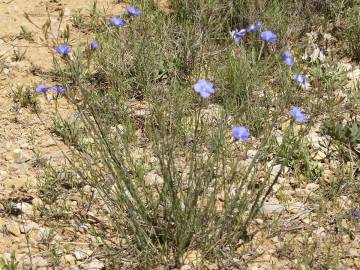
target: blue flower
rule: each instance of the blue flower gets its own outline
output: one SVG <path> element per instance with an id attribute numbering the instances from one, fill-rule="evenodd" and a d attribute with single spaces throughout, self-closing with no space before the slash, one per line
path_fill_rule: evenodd
<path id="1" fill-rule="evenodd" d="M 301 122 L 305 122 L 307 119 L 307 115 L 302 112 L 300 108 L 296 107 L 292 106 L 289 112 L 290 114 L 296 121 Z"/>
<path id="2" fill-rule="evenodd" d="M 132 6 L 128 6 L 130 7 L 127 7 L 127 12 L 128 10 L 129 15 L 134 16 L 141 16 L 141 12 L 133 7 Z"/>
<path id="3" fill-rule="evenodd" d="M 285 50 L 287 51 L 284 51 L 282 58 L 284 63 L 290 67 L 292 67 L 294 65 L 294 61 L 290 51 L 289 50 Z"/>
<path id="4" fill-rule="evenodd" d="M 199 93 L 201 97 L 206 98 L 208 98 L 210 95 L 215 93 L 214 86 L 215 85 L 211 82 L 207 81 L 203 79 L 200 79 L 194 86 L 194 88 L 195 92 Z"/>
<path id="5" fill-rule="evenodd" d="M 250 135 L 250 133 L 248 129 L 242 126 L 236 126 L 232 128 L 232 134 L 235 139 L 235 140 L 246 141 L 249 139 Z"/>
<path id="6" fill-rule="evenodd" d="M 261 22 L 257 22 L 255 25 L 256 29 L 256 31 L 259 31 L 262 27 L 262 23 Z"/>
<path id="7" fill-rule="evenodd" d="M 355 218 L 360 219 L 360 211 L 359 210 L 355 210 L 353 211 L 352 212 L 352 216 Z"/>
<path id="8" fill-rule="evenodd" d="M 259 22 L 255 23 L 257 24 L 250 24 L 246 29 L 247 32 L 255 32 L 260 30 L 262 26 L 263 25 Z"/>
<path id="9" fill-rule="evenodd" d="M 308 82 L 306 78 L 300 75 L 296 74 L 291 77 L 301 86 L 305 86 L 307 83 Z"/>
<path id="10" fill-rule="evenodd" d="M 250 24 L 246 29 L 247 32 L 256 32 L 256 28 L 255 24 Z"/>
<path id="11" fill-rule="evenodd" d="M 58 45 L 60 46 L 56 47 L 56 52 L 62 56 L 66 56 L 66 55 L 70 54 L 71 50 L 70 51 L 70 46 L 66 44 L 62 44 L 64 45 Z"/>
<path id="12" fill-rule="evenodd" d="M 110 21 L 112 25 L 116 26 L 123 27 L 126 25 L 126 21 L 124 19 L 120 18 L 113 17 Z"/>
<path id="13" fill-rule="evenodd" d="M 92 43 L 91 41 L 90 48 L 93 50 L 97 49 L 101 46 L 96 42 L 98 41 L 93 41 Z"/>
<path id="14" fill-rule="evenodd" d="M 50 88 L 45 86 L 41 84 L 39 84 L 36 88 L 36 92 L 41 93 L 46 93 Z"/>
<path id="15" fill-rule="evenodd" d="M 55 91 L 59 94 L 64 94 L 65 92 L 65 90 L 61 87 L 57 85 L 55 86 L 53 86 L 48 89 L 51 89 Z"/>
<path id="16" fill-rule="evenodd" d="M 246 29 L 242 29 L 240 30 L 236 29 L 234 30 L 233 30 L 229 32 L 232 38 L 235 40 L 236 44 L 239 44 L 241 40 L 245 37 L 246 33 Z"/>
<path id="17" fill-rule="evenodd" d="M 260 34 L 261 39 L 269 43 L 274 43 L 277 39 L 277 34 L 276 36 L 273 32 L 269 31 L 265 31 Z"/>

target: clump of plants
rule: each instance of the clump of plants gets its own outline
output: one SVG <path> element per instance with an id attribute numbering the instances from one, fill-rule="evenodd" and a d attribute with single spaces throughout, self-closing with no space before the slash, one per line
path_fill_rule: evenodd
<path id="1" fill-rule="evenodd" d="M 216 1 L 171 1 L 172 12 L 166 14 L 151 1 L 139 3 L 135 7 L 128 6 L 126 16 L 109 18 L 96 14 L 95 39 L 83 50 L 60 40 L 56 47 L 55 66 L 61 86 L 38 86 L 36 91 L 43 93 L 53 90 L 67 98 L 77 109 L 83 130 L 81 136 L 92 142 L 72 149 L 71 166 L 81 179 L 96 189 L 99 197 L 106 203 L 114 229 L 111 236 L 112 261 L 120 264 L 122 256 L 127 256 L 133 268 L 151 268 L 160 264 L 169 267 L 178 267 L 185 263 L 188 252 L 196 252 L 203 261 L 230 257 L 242 243 L 251 239 L 250 227 L 283 171 L 297 153 L 302 140 L 313 123 L 313 119 L 326 105 L 320 93 L 311 88 L 311 80 L 297 58 L 295 50 L 281 34 L 286 32 L 280 22 L 291 21 L 285 15 L 292 4 L 287 0 L 283 9 L 274 1 L 267 1 L 262 8 L 267 11 L 261 22 L 251 15 L 257 14 L 247 0 L 237 4 L 232 0 L 226 5 Z M 284 15 L 272 23 L 267 16 L 275 13 Z M 241 6 L 247 11 L 246 15 L 240 15 Z"/>

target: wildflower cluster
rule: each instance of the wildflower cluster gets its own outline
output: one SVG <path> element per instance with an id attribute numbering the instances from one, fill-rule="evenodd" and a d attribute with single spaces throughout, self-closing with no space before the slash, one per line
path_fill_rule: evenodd
<path id="1" fill-rule="evenodd" d="M 63 94 L 66 92 L 65 91 L 62 87 L 58 85 L 52 86 L 47 86 L 40 84 L 36 87 L 35 92 L 46 94 L 49 90 L 53 90 L 59 94 Z M 55 49 L 56 53 L 60 55 L 63 59 L 67 59 L 68 60 L 71 53 L 71 50 L 70 45 L 66 44 L 60 44 L 62 45 L 58 45 Z M 110 19 L 110 24 L 114 26 L 123 27 L 126 25 L 126 21 L 122 18 L 120 18 L 114 17 Z M 141 12 L 135 8 L 130 6 L 127 9 L 129 16 L 141 16 Z M 91 50 L 95 50 L 100 48 L 100 44 L 95 40 L 89 44 Z"/>
<path id="2" fill-rule="evenodd" d="M 246 35 L 248 33 L 254 33 L 261 30 L 262 25 L 259 21 L 255 24 L 251 24 L 246 28 L 240 29 L 236 29 L 229 31 L 230 35 L 234 40 L 236 44 L 239 44 Z M 203 79 L 200 79 L 194 86 L 195 92 L 199 93 L 202 98 L 207 98 L 214 94 L 215 92 L 213 83 Z M 246 127 L 240 126 L 234 126 L 232 129 L 232 135 L 235 140 L 243 141 L 247 141 L 250 137 L 250 132 Z M 302 112 L 300 108 L 293 106 L 289 111 L 290 116 L 294 118 L 296 122 L 304 123 L 307 119 L 307 115 Z M 277 39 L 277 35 L 270 31 L 262 31 L 260 35 L 261 40 L 270 44 L 274 43 Z M 288 49 L 283 52 L 282 58 L 283 62 L 289 67 L 293 67 L 294 63 L 294 59 L 290 51 Z M 307 79 L 300 75 L 296 74 L 291 77 L 301 86 L 305 86 L 307 83 Z"/>
<path id="3" fill-rule="evenodd" d="M 259 22 L 255 23 L 257 24 L 250 24 L 247 28 L 241 29 L 240 30 L 236 29 L 232 30 L 229 32 L 231 36 L 235 41 L 236 44 L 239 44 L 242 39 L 246 36 L 246 33 L 253 33 L 258 31 L 262 28 L 262 24 Z"/>
<path id="4" fill-rule="evenodd" d="M 41 84 L 36 87 L 36 92 L 40 93 L 44 93 L 44 94 L 48 92 L 50 90 L 52 90 L 58 93 L 59 94 L 64 94 L 65 92 L 65 91 L 62 87 L 58 85 L 52 86 L 45 86 Z"/>
<path id="5" fill-rule="evenodd" d="M 144 11 L 129 7 L 123 17 L 107 17 L 107 28 L 101 19 L 96 38 L 88 40 L 82 55 L 79 49 L 71 56 L 71 49 L 75 52 L 75 48 L 65 44 L 56 47 L 57 59 L 66 60 L 64 69 L 59 71 L 66 83 L 66 96 L 84 116 L 71 134 L 62 136 L 74 146 L 74 160 L 85 164 L 78 170 L 89 169 L 86 179 L 102 196 L 104 203 L 116 203 L 109 207 L 108 213 L 114 213 L 117 209 L 124 218 L 120 220 L 115 216 L 110 217 L 116 226 L 122 230 L 118 235 L 129 234 L 129 246 L 137 244 L 140 252 L 153 255 L 148 249 L 151 244 L 157 251 L 158 245 L 171 247 L 164 255 L 171 254 L 174 261 L 182 261 L 182 253 L 187 251 L 189 245 L 200 252 L 209 243 L 216 248 L 232 243 L 246 235 L 248 227 L 261 209 L 263 203 L 270 196 L 277 179 L 284 171 L 293 152 L 302 142 L 304 128 L 299 132 L 294 132 L 294 125 L 304 127 L 309 118 L 298 103 L 290 98 L 295 94 L 279 88 L 290 85 L 297 93 L 303 90 L 296 85 L 306 85 L 307 79 L 292 70 L 297 67 L 295 53 L 291 47 L 278 48 L 282 37 L 278 32 L 258 22 L 225 33 L 229 47 L 218 52 L 217 46 L 223 31 L 204 33 L 206 49 L 194 47 L 202 34 L 195 31 L 183 36 L 189 30 L 199 29 L 197 24 L 187 29 L 182 17 L 175 18 L 148 16 L 143 21 L 140 17 Z M 65 93 L 60 86 L 39 85 L 35 92 L 46 93 L 50 90 Z M 143 32 L 145 24 L 149 31 L 145 39 L 139 39 L 138 33 Z M 281 129 L 277 129 L 282 121 L 284 116 L 290 124 Z M 282 165 L 275 178 L 273 171 L 273 166 Z M 219 203 L 219 193 L 228 195 Z M 278 82 L 273 80 L 274 74 L 280 74 Z M 203 220 L 215 225 L 207 227 Z M 69 85 L 77 87 L 74 94 Z M 132 228 L 123 227 L 126 221 Z M 280 66 L 280 72 L 273 69 Z M 247 47 L 242 47 L 243 40 Z"/>
<path id="6" fill-rule="evenodd" d="M 112 17 L 110 21 L 111 25 L 119 27 L 123 27 L 126 26 L 127 22 L 126 23 L 125 19 L 117 17 Z M 127 9 L 128 15 L 131 16 L 135 17 L 137 16 L 141 16 L 141 12 L 137 9 L 133 7 L 129 6 Z"/>
<path id="7" fill-rule="evenodd" d="M 250 24 L 247 28 L 239 29 L 241 30 L 236 29 L 229 31 L 230 35 L 234 40 L 236 44 L 239 44 L 245 37 L 247 33 L 254 33 L 261 30 L 262 26 L 263 25 L 259 22 L 255 23 L 257 24 Z M 268 43 L 271 44 L 276 42 L 278 37 L 271 31 L 267 30 L 260 33 L 260 37 L 263 41 Z M 290 51 L 289 50 L 285 50 L 282 57 L 284 63 L 290 67 L 294 66 L 294 59 Z M 298 86 L 304 86 L 308 83 L 307 82 L 306 78 L 296 74 L 297 75 L 293 75 L 293 79 L 300 85 Z"/>
<path id="8" fill-rule="evenodd" d="M 232 30 L 230 32 L 231 37 L 234 39 L 236 44 L 239 44 L 241 40 L 245 37 L 247 33 L 254 33 L 260 31 L 262 27 L 262 25 L 259 21 L 255 24 L 251 24 L 246 28 L 239 30 L 238 29 Z M 278 36 L 271 31 L 264 31 L 260 33 L 260 39 L 270 44 L 276 42 Z"/>

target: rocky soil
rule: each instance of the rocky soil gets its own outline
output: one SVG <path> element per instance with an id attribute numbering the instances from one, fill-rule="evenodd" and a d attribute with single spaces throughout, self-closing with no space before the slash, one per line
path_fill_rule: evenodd
<path id="1" fill-rule="evenodd" d="M 19 269 L 105 269 L 105 261 L 98 239 L 90 234 L 90 226 L 106 226 L 106 221 L 101 214 L 100 207 L 91 205 L 85 210 L 84 198 L 93 192 L 89 186 L 82 186 L 82 192 L 73 191 L 65 201 L 72 207 L 65 221 L 44 211 L 44 203 L 38 196 L 38 178 L 43 174 L 46 162 L 60 167 L 65 160 L 66 148 L 62 141 L 53 134 L 54 97 L 50 94 L 45 97 L 37 96 L 40 111 L 36 114 L 29 108 L 23 108 L 13 98 L 15 90 L 21 87 L 33 89 L 37 83 L 52 83 L 50 75 L 47 82 L 42 78 L 51 71 L 53 53 L 40 38 L 43 33 L 23 16 L 26 12 L 35 24 L 41 27 L 50 17 L 53 35 L 57 34 L 60 11 L 64 12 L 63 28 L 67 24 L 72 25 L 71 18 L 79 9 L 88 10 L 92 4 L 92 0 L 0 0 L 0 178 L 0 256 L 9 260 L 11 252 L 15 252 Z M 344 269 L 360 269 L 360 217 L 352 214 L 360 208 L 354 190 L 359 187 L 358 182 L 345 187 L 341 196 L 326 201 L 326 189 L 334 178 L 339 176 L 335 173 L 340 165 L 322 145 L 328 139 L 319 135 L 319 127 L 310 132 L 309 139 L 314 159 L 324 171 L 323 177 L 316 182 L 296 181 L 289 176 L 284 176 L 274 188 L 276 194 L 263 206 L 261 215 L 255 221 L 254 228 L 257 232 L 251 243 L 240 248 L 239 254 L 246 254 L 240 259 L 232 259 L 231 269 L 301 269 L 302 260 L 319 260 L 317 269 L 331 269 L 334 261 Z M 340 64 L 348 71 L 349 87 L 360 78 L 360 69 L 349 62 Z M 118 14 L 124 6 L 113 1 L 98 0 L 98 6 L 108 10 L 107 14 Z M 194 250 L 188 254 L 182 269 L 192 269 L 201 261 Z M 72 27 L 72 39 L 79 44 L 87 44 L 92 37 Z M 59 109 L 65 118 L 73 116 L 73 110 L 63 99 L 59 99 Z M 21 26 L 33 34 L 34 42 L 27 40 L 21 33 Z M 149 182 L 159 181 L 159 176 L 155 174 L 147 177 Z M 209 263 L 206 267 L 210 269 L 218 269 L 218 265 Z M 92 224 L 82 219 L 84 215 L 93 220 Z M 251 150 L 248 154 L 249 161 L 254 154 Z"/>
<path id="2" fill-rule="evenodd" d="M 29 1 L 21 0 L 0 0 L 0 105 L 0 199 L 3 203 L 0 207 L 0 256 L 9 260 L 11 252 L 15 251 L 17 261 L 19 261 L 18 269 L 102 269 L 105 265 L 93 255 L 94 249 L 89 248 L 93 240 L 84 225 L 82 229 L 74 221 L 66 225 L 44 219 L 36 209 L 44 204 L 37 196 L 37 178 L 44 173 L 42 164 L 49 162 L 53 165 L 64 163 L 64 145 L 53 133 L 54 100 L 51 94 L 45 97 L 37 97 L 40 110 L 36 115 L 30 108 L 22 108 L 18 102 L 14 102 L 14 92 L 20 87 L 29 88 L 32 92 L 37 83 L 51 83 L 51 79 L 44 81 L 38 74 L 46 74 L 51 70 L 53 53 L 40 38 L 42 34 L 41 28 L 50 17 L 52 32 L 56 36 L 58 28 L 60 11 L 64 12 L 64 19 L 60 31 L 64 28 L 66 24 L 72 25 L 72 16 L 82 9 L 86 14 L 93 4 L 93 0 L 80 0 L 76 1 L 66 0 L 33 0 Z M 111 1 L 97 1 L 99 8 L 112 10 L 107 14 L 117 14 L 122 10 L 122 6 Z M 88 42 L 91 37 L 86 34 L 71 28 L 73 41 L 82 44 Z M 59 109 L 65 118 L 72 115 L 73 111 L 66 101 L 59 99 Z M 28 40 L 21 35 L 21 27 L 32 33 L 34 41 Z M 25 18 L 24 13 L 28 14 L 34 25 Z M 11 207 L 11 214 L 6 207 Z"/>

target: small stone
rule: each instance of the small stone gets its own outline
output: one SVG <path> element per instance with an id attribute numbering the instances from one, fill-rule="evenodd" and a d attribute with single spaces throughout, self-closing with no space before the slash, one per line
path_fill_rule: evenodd
<path id="1" fill-rule="evenodd" d="M 26 150 L 26 149 L 30 149 L 30 144 L 29 143 L 25 143 L 21 145 L 20 148 Z"/>
<path id="2" fill-rule="evenodd" d="M 146 174 L 144 178 L 145 184 L 146 186 L 161 185 L 163 184 L 163 178 L 157 174 L 153 172 L 150 172 Z"/>
<path id="3" fill-rule="evenodd" d="M 180 270 L 191 270 L 192 269 L 190 265 L 184 264 L 186 265 L 181 266 Z"/>
<path id="4" fill-rule="evenodd" d="M 274 165 L 272 168 L 271 173 L 272 176 L 275 176 L 280 172 L 281 168 L 281 164 L 276 164 L 278 165 Z"/>
<path id="5" fill-rule="evenodd" d="M 68 116 L 68 120 L 71 121 L 77 121 L 81 120 L 81 114 L 79 112 L 75 112 L 73 113 L 72 113 Z"/>
<path id="6" fill-rule="evenodd" d="M 296 188 L 294 192 L 294 193 L 297 197 L 302 198 L 307 197 L 309 193 L 306 189 L 298 188 Z"/>
<path id="7" fill-rule="evenodd" d="M 314 160 L 319 161 L 325 160 L 324 159 L 328 156 L 322 151 L 317 151 L 317 152 L 314 157 Z"/>
<path id="8" fill-rule="evenodd" d="M 360 256 L 360 249 L 350 248 L 348 252 L 350 256 L 355 258 L 355 257 L 359 258 Z"/>
<path id="9" fill-rule="evenodd" d="M 349 209 L 350 207 L 351 209 L 352 203 L 351 198 L 350 200 L 347 196 L 343 195 L 339 197 L 339 204 L 340 208 L 344 209 L 345 210 Z"/>
<path id="10" fill-rule="evenodd" d="M 360 69 L 356 69 L 352 71 L 347 74 L 347 78 L 350 80 L 354 80 L 360 78 Z"/>
<path id="11" fill-rule="evenodd" d="M 43 205 L 43 201 L 39 198 L 35 197 L 32 201 L 32 205 L 37 206 L 42 206 Z"/>
<path id="12" fill-rule="evenodd" d="M 28 162 L 30 160 L 30 156 L 29 158 L 21 149 L 16 149 L 16 151 L 15 149 L 13 153 L 14 161 L 14 162 L 18 164 L 22 164 Z"/>
<path id="13" fill-rule="evenodd" d="M 64 153 L 61 151 L 58 151 L 54 152 L 48 153 L 43 156 L 44 159 L 48 160 L 52 160 L 65 159 Z"/>
<path id="14" fill-rule="evenodd" d="M 321 238 L 321 239 L 326 237 L 326 233 L 324 228 L 322 227 L 320 227 L 316 230 L 312 232 L 319 238 Z"/>
<path id="15" fill-rule="evenodd" d="M 262 207 L 261 206 L 260 212 L 267 216 L 269 216 L 276 213 L 277 214 L 281 213 L 284 210 L 284 206 L 280 204 L 268 202 L 265 202 Z"/>
<path id="16" fill-rule="evenodd" d="M 66 254 L 64 257 L 64 261 L 69 264 L 72 265 L 74 265 L 76 260 L 75 257 L 69 254 Z"/>
<path id="17" fill-rule="evenodd" d="M 48 140 L 44 141 L 41 145 L 41 147 L 45 148 L 47 147 L 56 146 L 56 141 L 55 143 L 54 139 L 50 138 Z"/>
<path id="18" fill-rule="evenodd" d="M 95 270 L 104 269 L 105 266 L 103 262 L 102 262 L 97 259 L 93 259 L 91 262 L 85 265 L 84 264 L 84 269 L 91 270 Z"/>
<path id="19" fill-rule="evenodd" d="M 304 204 L 300 202 L 293 202 L 295 203 L 291 203 L 287 205 L 287 209 L 290 213 L 297 214 L 300 212 L 305 210 L 306 208 Z"/>
<path id="20" fill-rule="evenodd" d="M 39 225 L 36 223 L 33 222 L 29 223 L 23 226 L 20 226 L 20 229 L 21 233 L 26 234 L 33 230 L 37 230 L 39 229 Z"/>
<path id="21" fill-rule="evenodd" d="M 308 137 L 309 141 L 314 149 L 318 149 L 320 146 L 321 138 L 317 132 L 315 131 L 310 131 L 308 135 Z"/>
<path id="22" fill-rule="evenodd" d="M 192 250 L 185 253 L 183 258 L 184 264 L 185 265 L 190 265 L 195 267 L 199 267 L 203 261 L 203 258 L 200 252 L 196 250 Z"/>
<path id="23" fill-rule="evenodd" d="M 20 209 L 24 214 L 28 215 L 32 215 L 33 213 L 33 209 L 31 204 L 25 202 L 21 202 L 16 204 L 16 208 Z"/>
<path id="24" fill-rule="evenodd" d="M 258 218 L 254 220 L 258 225 L 262 225 L 264 222 L 262 219 Z"/>
<path id="25" fill-rule="evenodd" d="M 90 194 L 93 190 L 93 188 L 89 185 L 85 185 L 83 188 L 83 192 L 85 193 L 89 193 Z"/>
<path id="26" fill-rule="evenodd" d="M 306 188 L 305 188 L 308 193 L 315 192 L 319 187 L 319 185 L 315 183 L 310 183 L 306 185 Z"/>
<path id="27" fill-rule="evenodd" d="M 257 153 L 257 150 L 251 150 L 251 149 L 247 151 L 247 158 L 254 158 Z"/>
<path id="28" fill-rule="evenodd" d="M 112 132 L 114 132 L 114 134 L 116 134 L 123 135 L 125 131 L 125 129 L 123 125 L 119 124 L 120 125 L 114 126 L 111 128 Z"/>
<path id="29" fill-rule="evenodd" d="M 35 269 L 38 269 L 40 267 L 45 267 L 49 264 L 47 262 L 43 257 L 39 256 L 36 256 L 32 258 L 32 262 L 33 266 L 34 266 L 38 267 Z"/>
<path id="30" fill-rule="evenodd" d="M 341 71 L 349 71 L 353 68 L 352 67 L 351 63 L 339 63 L 338 66 Z"/>
<path id="31" fill-rule="evenodd" d="M 51 235 L 52 231 L 51 229 L 47 228 L 39 228 L 36 235 L 34 237 L 35 240 L 39 242 L 41 242 L 45 240 Z"/>
<path id="32" fill-rule="evenodd" d="M 6 230 L 11 234 L 15 236 L 20 236 L 21 234 L 20 228 L 18 223 L 14 222 L 10 222 L 10 223 L 6 225 Z"/>
<path id="33" fill-rule="evenodd" d="M 83 138 L 82 141 L 84 144 L 94 144 L 95 143 L 94 139 L 90 137 L 85 137 L 87 138 Z"/>
<path id="34" fill-rule="evenodd" d="M 83 249 L 85 250 L 79 250 L 74 252 L 74 255 L 77 261 L 78 259 L 79 261 L 87 259 L 92 253 L 92 251 L 88 249 Z"/>

